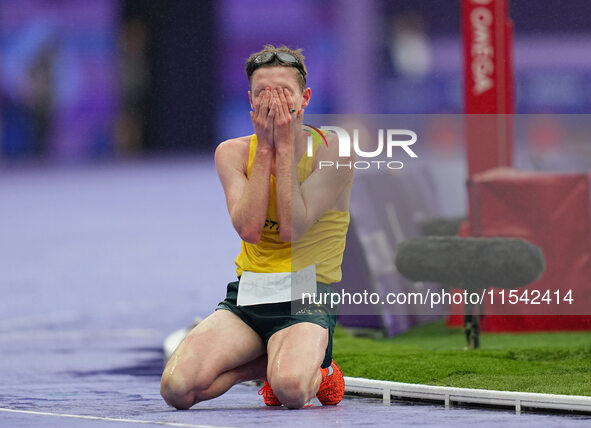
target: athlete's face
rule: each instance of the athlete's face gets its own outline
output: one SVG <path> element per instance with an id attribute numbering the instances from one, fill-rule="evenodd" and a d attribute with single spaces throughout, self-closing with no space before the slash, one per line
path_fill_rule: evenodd
<path id="1" fill-rule="evenodd" d="M 249 91 L 249 97 L 252 109 L 254 109 L 254 100 L 267 88 L 275 89 L 280 87 L 288 89 L 294 102 L 294 108 L 299 111 L 308 105 L 311 95 L 311 91 L 309 87 L 302 91 L 299 85 L 296 73 L 299 73 L 295 68 L 278 66 L 276 67 L 262 67 L 256 70 L 251 77 L 251 91 Z"/>

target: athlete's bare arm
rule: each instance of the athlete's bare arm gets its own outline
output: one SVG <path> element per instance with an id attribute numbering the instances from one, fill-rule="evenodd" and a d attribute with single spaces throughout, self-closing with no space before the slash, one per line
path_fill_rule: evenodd
<path id="1" fill-rule="evenodd" d="M 274 102 L 278 105 L 274 123 L 274 137 L 276 154 L 277 176 L 277 208 L 280 226 L 280 236 L 283 241 L 296 241 L 328 210 L 338 206 L 341 199 L 347 202 L 342 209 L 348 209 L 348 198 L 353 178 L 353 168 L 316 168 L 312 173 L 301 185 L 297 178 L 297 161 L 307 140 L 302 131 L 303 110 L 294 114 L 289 111 L 293 104 L 289 91 L 285 90 L 275 91 Z M 321 147 L 318 151 L 315 161 L 329 160 L 335 162 L 347 163 L 353 159 L 338 157 L 338 145 L 335 137 L 330 135 L 326 137 L 329 142 L 328 147 Z"/>
<path id="2" fill-rule="evenodd" d="M 257 147 L 249 178 L 247 174 L 250 142 L 250 137 L 244 137 L 228 140 L 220 144 L 216 150 L 215 159 L 217 171 L 225 193 L 227 205 L 232 223 L 242 240 L 251 243 L 259 242 L 265 222 L 269 201 L 269 185 L 271 166 L 274 159 L 273 136 L 273 121 L 276 110 L 271 103 L 271 90 L 262 92 L 256 98 L 254 104 L 254 112 L 250 113 L 257 139 Z"/>

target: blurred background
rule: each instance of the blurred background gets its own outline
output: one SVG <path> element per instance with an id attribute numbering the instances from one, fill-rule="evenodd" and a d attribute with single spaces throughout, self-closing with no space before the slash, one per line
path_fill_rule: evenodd
<path id="1" fill-rule="evenodd" d="M 211 155 L 219 141 L 251 132 L 244 63 L 249 54 L 270 43 L 304 48 L 314 98 L 307 113 L 462 113 L 462 65 L 460 35 L 460 2 L 447 0 L 325 0 L 273 0 L 174 0 L 0 0 L 0 165 L 33 160 L 73 163 L 144 156 L 200 154 Z M 537 0 L 512 1 L 510 13 L 515 25 L 516 113 L 588 113 L 591 108 L 591 3 L 586 0 L 546 0 L 542 8 Z M 566 134 L 560 121 L 546 121 L 537 142 L 544 152 Z M 440 149 L 456 151 L 461 143 L 461 130 L 442 122 L 438 131 Z"/>

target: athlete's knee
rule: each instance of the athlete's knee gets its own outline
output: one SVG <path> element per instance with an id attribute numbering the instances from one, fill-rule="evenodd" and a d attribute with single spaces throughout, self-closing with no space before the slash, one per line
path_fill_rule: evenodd
<path id="1" fill-rule="evenodd" d="M 189 383 L 181 377 L 169 374 L 165 372 L 162 377 L 160 391 L 161 395 L 167 404 L 179 410 L 184 410 L 188 409 L 195 404 L 201 401 L 208 399 L 207 391 L 213 382 L 208 377 L 198 376 Z"/>
<path id="2" fill-rule="evenodd" d="M 282 404 L 289 408 L 302 408 L 311 397 L 313 393 L 310 389 L 309 382 L 305 381 L 305 376 L 295 373 L 282 373 L 275 376 L 270 381 L 271 386 L 275 394 Z"/>
<path id="3" fill-rule="evenodd" d="M 185 382 L 177 377 L 172 375 L 170 375 L 165 372 L 163 375 L 161 380 L 160 393 L 167 404 L 179 410 L 184 410 L 189 408 L 194 404 L 191 396 L 191 392 L 187 387 Z"/>

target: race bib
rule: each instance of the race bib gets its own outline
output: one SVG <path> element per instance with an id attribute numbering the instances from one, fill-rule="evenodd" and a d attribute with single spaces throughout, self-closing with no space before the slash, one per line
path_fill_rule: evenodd
<path id="1" fill-rule="evenodd" d="M 296 300 L 300 300 L 303 293 L 308 293 L 315 294 L 317 289 L 315 265 L 311 265 L 296 272 L 272 273 L 257 273 L 244 271 L 240 278 L 237 299 L 237 306 L 246 306 L 263 304 L 287 302 Z"/>

